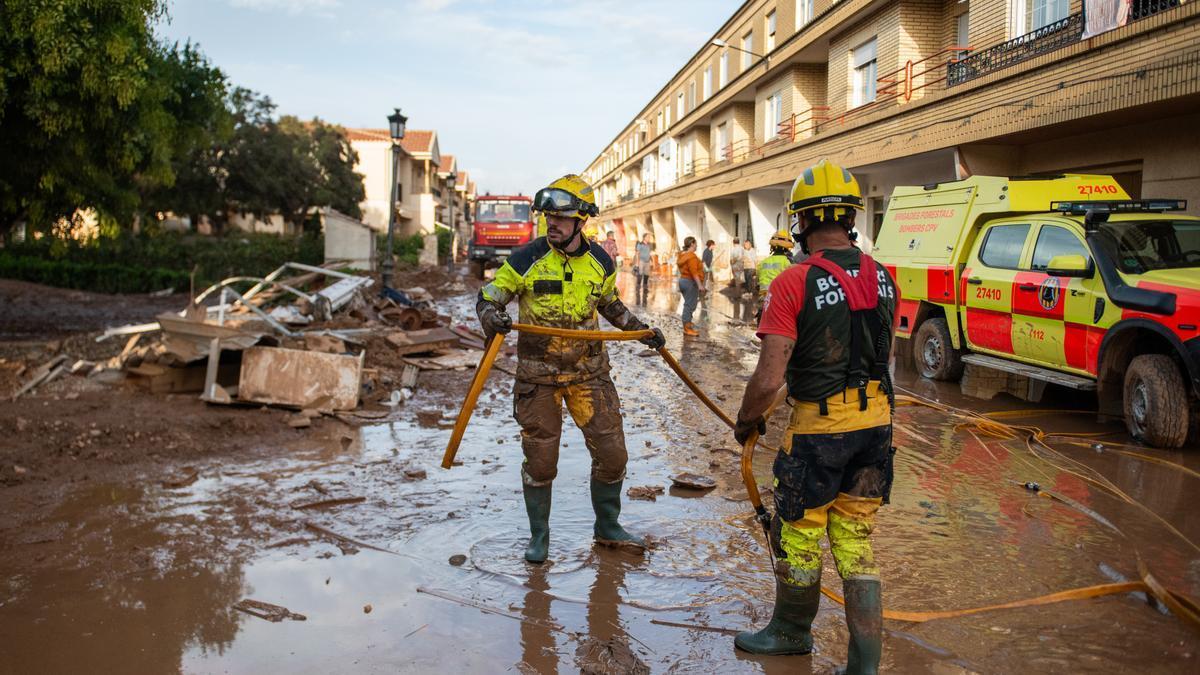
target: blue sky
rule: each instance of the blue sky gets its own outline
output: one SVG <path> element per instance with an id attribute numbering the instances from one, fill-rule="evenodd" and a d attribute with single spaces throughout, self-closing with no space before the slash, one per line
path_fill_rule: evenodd
<path id="1" fill-rule="evenodd" d="M 392 107 L 401 106 L 412 128 L 438 130 L 441 151 L 455 154 L 484 191 L 530 193 L 565 172 L 580 172 L 739 6 L 737 0 L 473 0 L 170 0 L 170 19 L 157 30 L 164 39 L 195 42 L 237 84 L 271 96 L 281 113 L 320 118 L 347 126 L 384 127 Z"/>

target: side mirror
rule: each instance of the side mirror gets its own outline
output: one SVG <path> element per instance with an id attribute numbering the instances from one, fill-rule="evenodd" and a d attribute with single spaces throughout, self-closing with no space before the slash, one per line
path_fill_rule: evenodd
<path id="1" fill-rule="evenodd" d="M 1052 257 L 1045 270 L 1046 274 L 1057 277 L 1069 277 L 1088 278 L 1092 276 L 1091 262 L 1084 256 L 1075 254 L 1073 255 L 1061 255 Z"/>

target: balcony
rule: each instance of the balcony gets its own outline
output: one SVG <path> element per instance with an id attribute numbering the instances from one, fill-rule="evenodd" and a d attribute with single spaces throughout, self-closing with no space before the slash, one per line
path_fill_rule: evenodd
<path id="1" fill-rule="evenodd" d="M 1047 25 L 1018 38 L 973 53 L 963 58 L 948 64 L 947 85 L 954 86 L 1075 43 L 1081 39 L 1083 28 L 1083 14 L 1071 15 L 1059 21 Z"/>

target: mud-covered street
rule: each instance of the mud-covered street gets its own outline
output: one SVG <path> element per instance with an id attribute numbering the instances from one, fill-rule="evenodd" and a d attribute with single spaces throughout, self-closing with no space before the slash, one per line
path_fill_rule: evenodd
<path id="1" fill-rule="evenodd" d="M 520 490 L 520 437 L 512 413 L 512 376 L 493 370 L 452 470 L 438 467 L 472 370 L 427 374 L 392 422 L 350 424 L 328 417 L 301 431 L 279 422 L 279 411 L 213 409 L 180 394 L 169 404 L 193 436 L 173 439 L 170 419 L 142 420 L 162 433 L 123 438 L 117 458 L 82 451 L 45 479 L 13 478 L 13 463 L 35 473 L 41 463 L 5 454 L 0 500 L 0 672 L 578 672 L 829 672 L 844 660 L 847 633 L 840 606 L 823 598 L 811 657 L 755 657 L 734 650 L 732 633 L 765 623 L 774 597 L 770 562 L 739 472 L 739 452 L 729 431 L 697 402 L 661 360 L 636 343 L 609 343 L 614 378 L 622 400 L 630 459 L 625 488 L 663 487 L 655 499 L 626 499 L 621 520 L 654 544 L 645 556 L 593 546 L 588 481 L 590 461 L 579 430 L 566 423 L 554 496 L 549 564 L 533 567 L 522 559 L 528 528 Z M 1086 586 L 1138 579 L 1140 563 L 1172 591 L 1200 596 L 1200 521 L 1191 514 L 1200 475 L 1199 450 L 1165 451 L 1128 447 L 1122 425 L 1097 425 L 1092 400 L 1054 390 L 1036 407 L 1002 395 L 989 402 L 962 398 L 956 386 L 913 379 L 901 353 L 897 381 L 906 393 L 973 411 L 1025 411 L 1002 421 L 1097 437 L 1047 440 L 1058 456 L 961 425 L 962 418 L 925 406 L 900 406 L 896 418 L 897 467 L 891 503 L 881 511 L 875 537 L 887 610 L 939 611 L 1005 603 Z M 1200 634 L 1138 592 L 916 623 L 886 620 L 882 668 L 897 673 L 1197 672 Z M 715 292 L 702 307 L 699 339 L 683 339 L 674 310 L 678 294 L 663 280 L 641 313 L 667 333 L 668 349 L 730 415 L 757 358 L 749 302 Z M 112 428 L 128 415 L 163 415 L 97 389 L 67 400 L 61 388 L 49 387 L 0 410 L 0 432 L 9 439 L 28 433 L 32 408 L 73 410 L 85 403 Z M 302 617 L 273 622 L 234 608 L 245 598 L 274 604 Z M 685 472 L 713 477 L 718 487 L 707 492 L 672 487 L 672 476 Z M 457 321 L 469 321 L 473 303 L 467 292 L 445 302 Z M 766 495 L 773 458 L 760 450 L 754 463 Z M 835 569 L 826 555 L 824 585 L 841 593 Z M 1043 496 L 1021 486 L 1038 482 Z M 778 442 L 778 419 L 767 440 Z"/>

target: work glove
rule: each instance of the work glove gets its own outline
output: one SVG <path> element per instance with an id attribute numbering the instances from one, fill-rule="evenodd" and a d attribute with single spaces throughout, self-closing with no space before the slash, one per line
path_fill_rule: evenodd
<path id="1" fill-rule="evenodd" d="M 744 446 L 747 441 L 753 433 L 757 433 L 760 437 L 766 433 L 766 424 L 765 419 L 761 414 L 754 419 L 749 421 L 742 420 L 740 416 L 737 419 L 734 430 L 734 435 L 738 444 Z"/>
<path id="2" fill-rule="evenodd" d="M 665 346 L 666 341 L 662 331 L 658 328 L 649 328 L 653 333 L 652 335 L 639 339 L 640 342 L 652 349 L 657 350 Z"/>
<path id="3" fill-rule="evenodd" d="M 505 310 L 490 303 L 481 303 L 478 312 L 479 320 L 487 338 L 490 339 L 496 334 L 507 334 L 511 331 L 512 325 L 512 319 Z"/>

